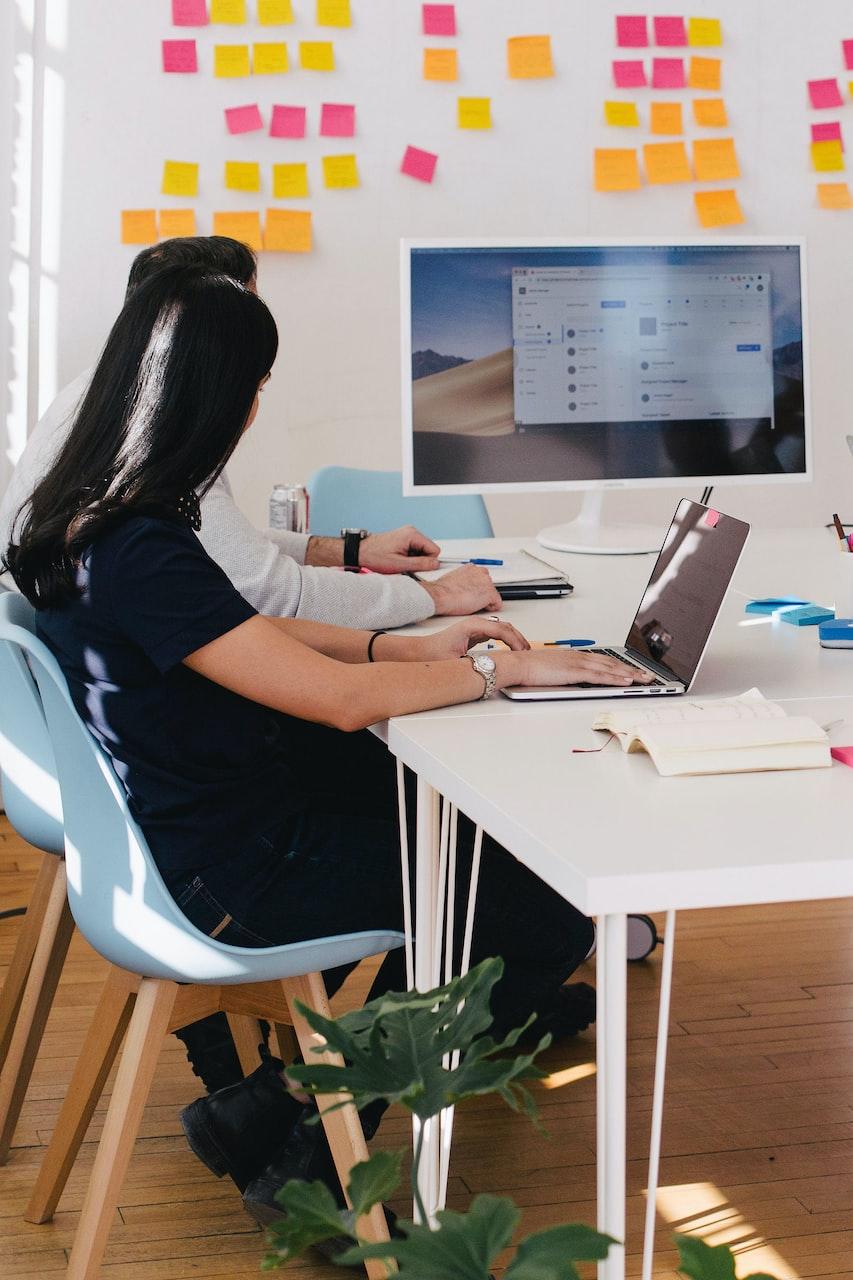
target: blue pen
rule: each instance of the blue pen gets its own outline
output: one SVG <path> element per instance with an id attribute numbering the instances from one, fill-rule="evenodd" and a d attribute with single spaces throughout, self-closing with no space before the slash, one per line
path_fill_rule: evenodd
<path id="1" fill-rule="evenodd" d="M 505 563 L 502 559 L 482 558 L 476 558 L 454 559 L 441 557 L 440 563 L 445 564 L 470 564 L 482 566 L 501 566 Z"/>
<path id="2" fill-rule="evenodd" d="M 590 639 L 583 639 L 573 638 L 571 639 L 563 639 L 547 642 L 543 642 L 548 646 L 579 647 L 593 646 L 596 642 Z"/>

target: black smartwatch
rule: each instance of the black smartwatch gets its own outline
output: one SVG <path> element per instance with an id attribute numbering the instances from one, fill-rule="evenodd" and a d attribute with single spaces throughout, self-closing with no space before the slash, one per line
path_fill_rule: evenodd
<path id="1" fill-rule="evenodd" d="M 343 540 L 343 564 L 345 569 L 352 570 L 359 570 L 359 557 L 361 541 L 368 536 L 369 531 L 365 529 L 349 528 L 342 528 L 340 535 Z"/>

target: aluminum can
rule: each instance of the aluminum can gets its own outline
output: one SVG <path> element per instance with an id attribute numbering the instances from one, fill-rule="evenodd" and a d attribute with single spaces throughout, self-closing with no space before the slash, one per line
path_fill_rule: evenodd
<path id="1" fill-rule="evenodd" d="M 269 502 L 269 524 L 271 528 L 304 534 L 308 532 L 309 495 L 304 486 L 293 484 L 275 484 Z"/>

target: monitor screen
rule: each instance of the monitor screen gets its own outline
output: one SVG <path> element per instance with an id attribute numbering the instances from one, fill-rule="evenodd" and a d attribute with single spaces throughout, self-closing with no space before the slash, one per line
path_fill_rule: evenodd
<path id="1" fill-rule="evenodd" d="M 809 475 L 801 244 L 733 241 L 722 243 L 538 243 L 408 244 L 403 252 L 404 466 L 407 488 L 441 491 L 559 488 L 803 478 Z"/>

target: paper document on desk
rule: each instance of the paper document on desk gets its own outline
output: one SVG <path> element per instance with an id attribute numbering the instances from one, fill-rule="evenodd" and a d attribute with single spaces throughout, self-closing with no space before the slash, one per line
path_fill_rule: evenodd
<path id="1" fill-rule="evenodd" d="M 808 716 L 789 717 L 780 705 L 765 700 L 756 688 L 738 697 L 716 701 L 667 703 L 641 709 L 630 703 L 599 714 L 591 727 L 609 732 L 618 738 L 625 752 L 647 751 L 662 777 L 822 767 L 832 765 L 827 733 Z"/>
<path id="2" fill-rule="evenodd" d="M 495 553 L 493 557 L 503 560 L 501 565 L 485 566 L 496 586 L 514 586 L 528 583 L 551 582 L 567 582 L 566 576 L 561 570 L 532 554 L 524 551 Z M 418 578 L 427 581 L 433 581 L 467 562 L 464 557 L 460 557 L 456 562 L 443 564 L 438 570 L 419 573 Z"/>

